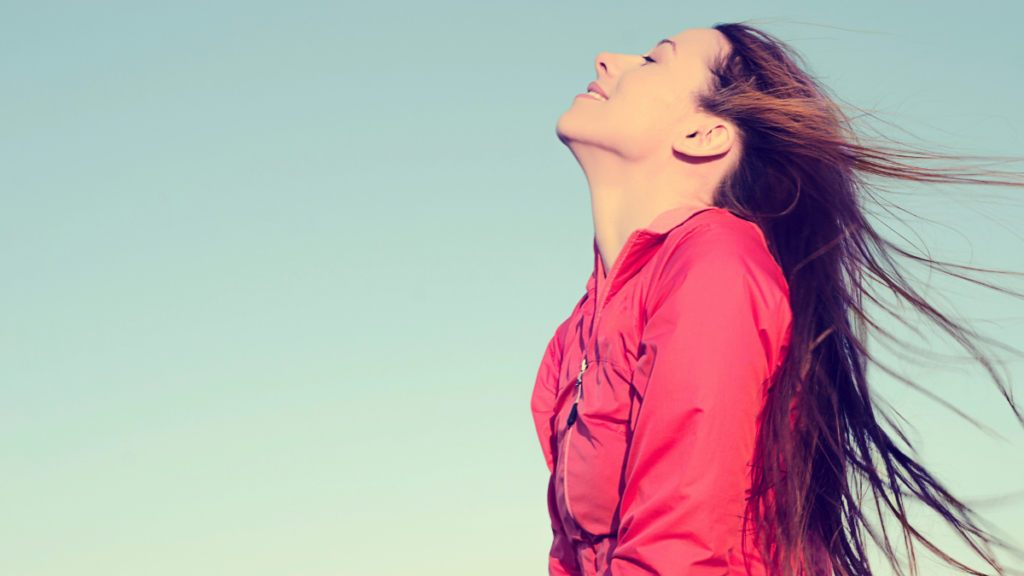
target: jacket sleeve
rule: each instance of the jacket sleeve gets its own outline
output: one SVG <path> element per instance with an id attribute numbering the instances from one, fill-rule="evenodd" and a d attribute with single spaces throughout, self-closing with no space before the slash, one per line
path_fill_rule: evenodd
<path id="1" fill-rule="evenodd" d="M 576 576 L 580 573 L 574 552 L 568 539 L 565 534 L 554 500 L 553 472 L 557 457 L 554 424 L 557 391 L 562 359 L 562 348 L 569 322 L 567 318 L 559 327 L 547 347 L 538 372 L 531 400 L 531 409 L 539 438 L 548 468 L 552 474 L 548 485 L 548 506 L 553 535 L 553 539 L 548 561 L 550 576 Z"/>
<path id="2" fill-rule="evenodd" d="M 652 283 L 645 308 L 647 319 L 641 338 L 633 383 L 642 400 L 634 413 L 630 446 L 626 461 L 617 548 L 611 562 L 613 576 L 645 574 L 699 576 L 728 574 L 730 559 L 741 552 L 741 523 L 744 516 L 757 423 L 768 379 L 781 360 L 789 326 L 788 290 L 780 271 L 758 236 L 730 229 L 701 229 L 675 247 Z"/>

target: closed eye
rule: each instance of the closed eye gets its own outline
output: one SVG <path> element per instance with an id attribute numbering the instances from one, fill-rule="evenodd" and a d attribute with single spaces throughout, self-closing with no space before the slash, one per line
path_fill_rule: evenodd
<path id="1" fill-rule="evenodd" d="M 645 61 L 643 65 L 647 64 L 648 63 L 656 63 L 656 61 L 650 57 L 648 56 L 643 56 L 643 57 Z"/>

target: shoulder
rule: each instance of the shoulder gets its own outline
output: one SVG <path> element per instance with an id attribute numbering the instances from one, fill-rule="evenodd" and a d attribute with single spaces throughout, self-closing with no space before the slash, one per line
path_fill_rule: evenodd
<path id="1" fill-rule="evenodd" d="M 788 287 L 781 269 L 770 252 L 763 234 L 757 225 L 741 218 L 722 208 L 714 208 L 697 214 L 669 233 L 657 257 L 651 288 L 662 297 L 683 287 L 706 290 L 725 296 L 731 292 L 730 288 L 741 287 L 758 293 L 769 300 L 788 299 Z"/>
<path id="2" fill-rule="evenodd" d="M 666 239 L 664 248 L 672 258 L 682 258 L 699 259 L 702 254 L 711 253 L 718 256 L 747 259 L 760 259 L 766 257 L 773 260 L 764 237 L 758 226 L 752 222 L 742 219 L 725 209 L 713 208 L 695 215 L 681 225 L 670 231 Z"/>

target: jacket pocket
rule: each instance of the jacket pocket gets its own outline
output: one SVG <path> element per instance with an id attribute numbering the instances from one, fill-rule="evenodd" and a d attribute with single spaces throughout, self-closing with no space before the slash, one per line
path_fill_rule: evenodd
<path id="1" fill-rule="evenodd" d="M 616 533 L 617 529 L 619 504 L 624 476 L 625 456 L 627 447 L 625 425 L 615 426 L 603 421 L 590 420 L 585 414 L 580 416 L 568 438 L 568 455 L 565 473 L 565 493 L 569 511 L 579 526 L 589 534 L 597 536 Z"/>

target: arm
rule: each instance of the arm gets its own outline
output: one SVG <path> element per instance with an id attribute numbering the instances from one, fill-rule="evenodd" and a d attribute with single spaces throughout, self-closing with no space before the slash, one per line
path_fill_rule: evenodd
<path id="1" fill-rule="evenodd" d="M 553 473 L 556 447 L 553 440 L 553 421 L 557 391 L 562 359 L 562 348 L 568 326 L 569 319 L 566 319 L 558 328 L 548 344 L 539 367 L 531 399 L 531 409 L 538 435 L 549 471 Z"/>
<path id="2" fill-rule="evenodd" d="M 633 422 L 634 427 L 626 464 L 618 545 L 611 562 L 614 576 L 644 574 L 726 575 L 731 556 L 740 553 L 742 521 L 757 424 L 767 380 L 779 362 L 789 320 L 788 292 L 779 270 L 758 237 L 729 228 L 709 228 L 696 232 L 673 250 L 652 286 L 646 309 L 648 315 L 633 383 L 643 400 Z"/>
<path id="3" fill-rule="evenodd" d="M 554 429 L 555 404 L 562 358 L 562 347 L 568 327 L 569 318 L 559 326 L 547 347 L 540 366 L 535 384 L 531 401 L 531 409 L 541 445 L 549 471 L 553 473 L 557 456 Z M 549 555 L 549 573 L 553 576 L 575 576 L 580 574 L 574 551 L 563 529 L 556 507 L 552 474 L 548 489 L 548 508 L 552 526 L 553 540 Z"/>

